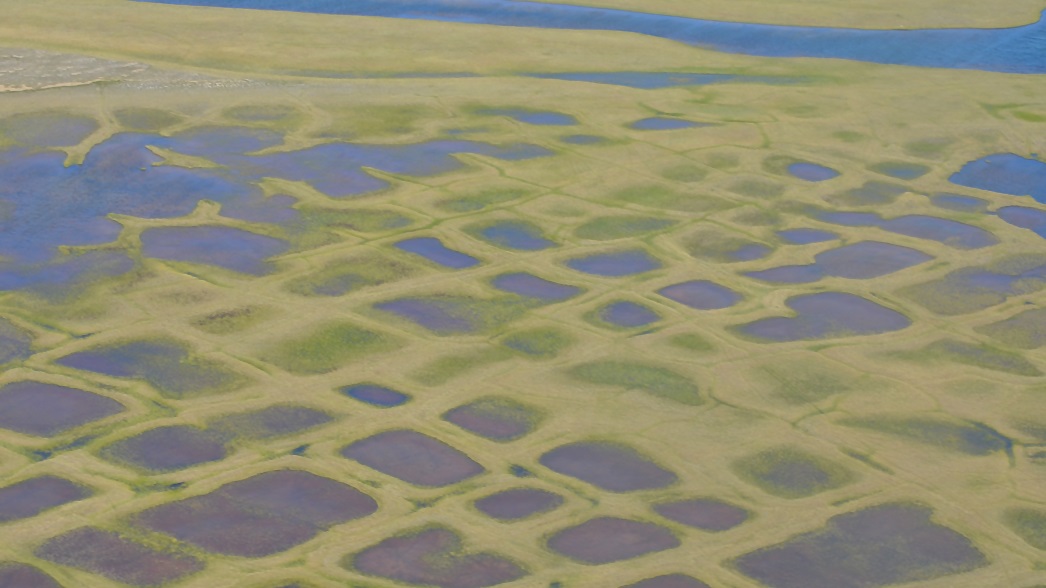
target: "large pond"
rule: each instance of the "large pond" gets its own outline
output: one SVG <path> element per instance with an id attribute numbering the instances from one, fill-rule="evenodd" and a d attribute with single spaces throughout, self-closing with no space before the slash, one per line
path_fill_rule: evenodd
<path id="1" fill-rule="evenodd" d="M 336 0 L 137 0 L 183 5 L 278 10 L 330 14 L 372 16 L 523 27 L 625 31 L 655 36 L 727 52 L 762 56 L 835 58 L 888 64 L 1025 73 L 1046 73 L 1046 23 L 1042 20 L 1025 26 L 1003 29 L 952 29 L 874 30 L 769 25 L 712 21 L 608 9 L 506 0 L 356 0 L 350 2 Z"/>

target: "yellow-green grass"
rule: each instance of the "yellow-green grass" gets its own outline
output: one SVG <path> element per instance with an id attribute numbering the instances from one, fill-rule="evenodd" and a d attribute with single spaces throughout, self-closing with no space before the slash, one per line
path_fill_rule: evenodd
<path id="1" fill-rule="evenodd" d="M 338 565 L 350 554 L 425 525 L 447 524 L 463 534 L 467 551 L 493 550 L 525 565 L 532 575 L 505 586 L 604 587 L 674 572 L 688 573 L 714 586 L 754 586 L 729 563 L 741 555 L 820 528 L 829 517 L 891 500 L 921 501 L 934 507 L 936 520 L 968 536 L 993 564 L 928 586 L 1034 585 L 1040 575 L 1044 422 L 1041 378 L 1026 370 L 1000 370 L 968 359 L 983 347 L 1041 370 L 1046 361 L 1030 334 L 1008 336 L 999 329 L 1039 300 L 1033 291 L 959 315 L 938 314 L 911 299 L 912 288 L 964 267 L 984 267 L 1042 247 L 1042 238 L 987 216 L 934 209 L 922 193 L 958 190 L 945 179 L 966 161 L 994 152 L 1046 152 L 1041 123 L 1019 113 L 1041 111 L 1045 83 L 1036 77 L 819 62 L 820 78 L 783 86 L 753 84 L 650 90 L 518 78 L 326 81 L 287 87 L 138 90 L 115 85 L 5 95 L 0 115 L 55 109 L 95 117 L 101 130 L 69 151 L 72 161 L 115 131 L 142 129 L 171 133 L 196 126 L 242 124 L 279 130 L 292 150 L 339 138 L 403 144 L 444 136 L 450 128 L 482 128 L 468 137 L 493 142 L 529 141 L 555 150 L 553 157 L 517 162 L 461 155 L 465 168 L 433 177 L 382 176 L 392 187 L 354 199 L 335 200 L 300 182 L 264 180 L 264 193 L 295 196 L 307 229 L 271 274 L 256 278 L 148 259 L 134 275 L 99 282 L 60 299 L 15 292 L 0 297 L 0 313 L 33 337 L 32 357 L 7 365 L 0 384 L 33 377 L 109 395 L 128 406 L 128 417 L 41 440 L 0 429 L 0 473 L 12 480 L 49 472 L 91 486 L 95 496 L 5 526 L 0 559 L 32 562 L 68 585 L 116 586 L 96 575 L 41 560 L 32 551 L 47 539 L 85 524 L 114 528 L 156 547 L 184 550 L 208 562 L 206 571 L 177 584 L 186 587 L 364 586 L 392 584 Z M 476 71 L 741 68 L 758 73 L 810 74 L 812 63 L 721 56 L 635 35 L 492 30 L 482 27 L 195 10 L 97 1 L 56 9 L 50 1 L 5 5 L 19 20 L 0 23 L 7 42 L 164 63 L 185 49 L 184 67 L 284 73 L 316 65 L 331 72 Z M 129 517 L 151 507 L 210 492 L 225 483 L 279 468 L 302 468 L 359 488 L 379 500 L 378 512 L 275 555 L 257 560 L 217 556 L 132 527 Z M 313 407 L 333 415 L 333 423 L 286 437 L 238 440 L 228 458 L 173 473 L 150 475 L 100 457 L 103 446 L 159 425 L 207 426 L 218 419 L 285 403 Z M 874 178 L 867 165 L 899 159 L 930 165 L 933 171 L 876 213 L 941 215 L 985 228 L 1000 236 L 1000 245 L 970 252 L 874 229 L 831 225 L 806 216 L 806 206 L 834 208 L 826 198 Z M 194 354 L 245 376 L 241 388 L 199 398 L 166 398 L 146 382 L 63 368 L 54 360 L 92 345 L 83 336 L 122 340 L 160 333 L 186 343 Z M 503 314 L 487 331 L 443 337 L 373 310 L 383 300 L 437 294 L 487 301 L 503 295 L 489 286 L 493 276 L 521 270 L 585 290 L 574 299 Z M 728 328 L 763 317 L 788 315 L 787 298 L 819 289 L 852 292 L 906 313 L 914 326 L 878 336 L 767 344 L 737 338 Z M 338 452 L 350 443 L 392 428 L 412 428 L 469 453 L 488 473 L 447 488 L 420 488 L 345 459 Z M 539 456 L 560 445 L 590 438 L 626 443 L 679 476 L 675 485 L 631 495 L 608 492 L 540 466 Z M 543 541 L 566 526 L 607 515 L 657 522 L 681 536 L 682 548 L 602 566 L 585 566 L 550 554 Z M 828 278 L 811 285 L 770 286 L 739 273 L 811 261 L 821 251 L 868 238 L 909 246 L 935 256 L 928 264 L 872 280 Z M 509 443 L 493 443 L 440 419 L 449 410 L 495 395 L 539 409 L 544 417 L 531 433 Z M 744 506 L 754 517 L 734 530 L 710 534 L 659 518 L 649 504 L 707 495 Z M 633 278 L 605 279 L 570 271 L 562 261 L 609 247 L 643 247 L 665 264 L 663 269 Z M 480 515 L 473 501 L 524 484 L 564 495 L 556 511 L 507 525 Z M 470 228 L 505 217 L 533 222 L 557 247 L 533 252 L 511 252 L 470 236 Z M 475 268 L 448 271 L 404 256 L 391 243 L 422 230 L 484 261 Z M 699 312 L 656 294 L 661 287 L 693 279 L 713 279 L 745 296 L 735 308 Z M 648 306 L 662 317 L 655 330 L 602 329 L 585 319 L 593 310 L 621 297 Z M 694 236 L 712 228 L 724 237 L 766 243 L 775 250 L 764 260 L 732 263 L 694 253 Z M 223 218 L 217 205 L 205 204 L 183 219 L 118 219 L 127 228 L 119 243 L 137 256 L 136 235 L 149 226 L 216 223 L 264 232 L 274 228 Z M 573 114 L 582 124 L 575 130 L 527 126 L 476 114 L 476 107 L 509 104 Z M 817 465 L 829 481 L 803 496 L 766 483 L 768 466 L 785 458 Z M 626 127 L 652 110 L 721 123 L 723 127 L 643 134 Z M 370 381 L 411 395 L 403 406 L 383 410 L 338 393 L 339 388 Z M 844 173 L 830 186 L 805 183 L 780 173 L 782 158 L 820 162 Z M 784 246 L 774 231 L 797 226 L 837 231 L 842 242 Z M 630 234 L 605 218 L 667 219 L 674 224 Z M 574 130 L 609 137 L 606 144 L 567 146 L 558 137 Z M 1001 205 L 1030 204 L 1027 198 L 963 190 Z M 315 288 L 340 280 L 362 285 L 331 295 Z M 422 62 L 402 58 L 423 45 L 430 48 Z"/>

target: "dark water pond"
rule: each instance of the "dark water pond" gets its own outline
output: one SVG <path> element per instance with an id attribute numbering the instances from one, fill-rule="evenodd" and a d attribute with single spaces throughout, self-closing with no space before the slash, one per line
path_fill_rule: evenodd
<path id="1" fill-rule="evenodd" d="M 521 109 L 485 109 L 478 111 L 479 114 L 486 115 L 506 116 L 527 124 L 546 126 L 569 126 L 578 124 L 578 121 L 572 116 L 566 114 L 548 111 L 533 111 Z"/>
<path id="2" fill-rule="evenodd" d="M 112 580 L 134 586 L 153 586 L 173 582 L 204 569 L 205 563 L 193 557 L 161 550 L 132 541 L 115 532 L 92 527 L 83 527 L 52 538 L 35 550 L 34 554 L 44 560 L 85 570 L 102 575 Z"/>
<path id="3" fill-rule="evenodd" d="M 782 26 L 712 21 L 608 9 L 504 0 L 405 0 L 393 3 L 381 0 L 359 0 L 349 3 L 336 0 L 143 0 L 184 5 L 281 10 L 333 14 L 345 14 L 554 29 L 611 30 L 651 35 L 727 52 L 776 57 L 821 57 L 904 65 L 1028 73 L 1046 73 L 1046 22 L 1005 29 L 954 29 L 864 30 L 821 27 Z"/>
<path id="4" fill-rule="evenodd" d="M 793 265 L 746 273 L 747 276 L 769 282 L 784 283 L 804 283 L 816 281 L 824 276 L 831 276 L 855 279 L 868 279 L 885 275 L 932 260 L 931 256 L 914 249 L 876 241 L 865 241 L 823 252 L 815 256 L 815 263 L 811 265 Z"/>
<path id="5" fill-rule="evenodd" d="M 638 130 L 673 130 L 699 127 L 708 125 L 703 123 L 699 123 L 683 119 L 662 117 L 650 117 L 635 121 L 629 125 L 630 128 Z"/>
<path id="6" fill-rule="evenodd" d="M 160 227 L 148 229 L 141 234 L 142 251 L 145 256 L 158 259 L 198 263 L 212 265 L 247 274 L 260 275 L 270 272 L 273 266 L 266 259 L 284 253 L 289 247 L 288 243 L 279 239 L 224 226 L 188 226 L 184 227 Z"/>
<path id="7" fill-rule="evenodd" d="M 375 512 L 378 507 L 376 500 L 352 487 L 333 480 L 300 470 L 276 470 L 225 485 L 210 493 L 148 509 L 134 518 L 136 523 L 149 529 L 170 535 L 211 552 L 242 557 L 262 557 L 283 551 L 310 539 L 331 526 L 367 516 Z"/>
<path id="8" fill-rule="evenodd" d="M 0 388 L 0 427 L 26 434 L 47 437 L 57 435 L 78 426 L 116 414 L 125 410 L 123 405 L 114 400 L 88 391 L 35 381 L 20 381 L 7 384 Z"/>
<path id="9" fill-rule="evenodd" d="M 1012 225 L 1033 231 L 1041 237 L 1046 238 L 1046 210 L 1017 206 L 1006 206 L 995 211 L 999 218 Z"/>
<path id="10" fill-rule="evenodd" d="M 645 326 L 661 319 L 657 313 L 642 305 L 628 301 L 617 301 L 600 308 L 598 312 L 598 317 L 605 322 L 621 327 L 630 328 Z"/>
<path id="11" fill-rule="evenodd" d="M 822 182 L 839 176 L 841 174 L 836 170 L 819 164 L 808 162 L 798 162 L 789 165 L 787 169 L 790 174 L 798 178 L 811 182 Z"/>
<path id="12" fill-rule="evenodd" d="M 398 174 L 421 176 L 454 170 L 463 166 L 452 154 L 468 152 L 511 160 L 552 154 L 537 146 L 521 144 L 498 146 L 472 141 L 436 141 L 402 146 L 331 143 L 297 151 L 251 156 L 251 152 L 282 144 L 283 137 L 272 132 L 233 127 L 208 127 L 187 131 L 173 137 L 133 133 L 116 134 L 91 149 L 81 165 L 65 166 L 65 153 L 33 150 L 48 143 L 0 150 L 0 290 L 67 284 L 91 277 L 124 273 L 134 266 L 125 253 L 94 251 L 78 255 L 58 254 L 60 246 L 88 246 L 112 243 L 121 233 L 121 225 L 107 216 L 117 214 L 143 218 L 175 218 L 189 214 L 202 198 L 220 203 L 224 216 L 256 222 L 292 224 L 300 218 L 293 198 L 280 194 L 267 199 L 254 184 L 266 176 L 306 182 L 336 198 L 385 188 L 389 184 L 362 171 L 363 165 Z M 259 273 L 258 255 L 246 255 L 258 247 L 267 251 L 280 249 L 260 236 L 246 237 L 232 229 L 215 227 L 206 229 L 156 228 L 146 232 L 147 245 L 157 257 L 216 264 L 248 273 Z M 148 145 L 210 159 L 222 168 L 184 168 L 162 164 Z M 62 126 L 63 121 L 46 119 L 38 124 Z M 227 251 L 238 248 L 239 257 Z"/>
<path id="13" fill-rule="evenodd" d="M 585 564 L 595 565 L 635 558 L 646 554 L 674 548 L 682 544 L 668 529 L 655 524 L 614 517 L 600 517 L 560 531 L 548 539 L 548 547 L 555 552 Z"/>
<path id="14" fill-rule="evenodd" d="M 622 277 L 647 272 L 662 267 L 662 263 L 644 250 L 635 249 L 613 252 L 594 254 L 588 256 L 567 260 L 566 265 L 570 268 L 580 272 L 607 277 Z"/>
<path id="15" fill-rule="evenodd" d="M 714 498 L 697 498 L 656 504 L 653 508 L 659 515 L 676 522 L 709 532 L 719 532 L 731 529 L 743 523 L 749 518 L 750 514 L 747 510 L 729 503 Z"/>
<path id="16" fill-rule="evenodd" d="M 380 385 L 368 383 L 362 383 L 343 387 L 339 391 L 347 396 L 368 404 L 382 408 L 389 408 L 399 406 L 407 402 L 412 398 L 408 395 L 403 393 Z"/>
<path id="17" fill-rule="evenodd" d="M 869 212 L 822 212 L 815 215 L 819 220 L 840 225 L 858 227 L 877 227 L 886 231 L 917 238 L 936 241 L 955 248 L 964 249 L 977 249 L 997 244 L 999 240 L 991 232 L 969 224 L 929 215 L 908 215 L 887 219 L 882 218 L 878 214 Z"/>
<path id="18" fill-rule="evenodd" d="M 350 444 L 341 450 L 342 455 L 381 472 L 419 486 L 430 487 L 441 487 L 454 484 L 485 472 L 484 468 L 460 451 L 436 439 L 409 429 L 401 429 L 383 432 Z"/>
<path id="19" fill-rule="evenodd" d="M 537 410 L 506 397 L 488 396 L 451 409 L 442 415 L 443 419 L 479 436 L 498 442 L 506 442 L 518 439 L 530 433 L 536 426 L 541 416 Z"/>
<path id="20" fill-rule="evenodd" d="M 928 580 L 969 571 L 987 565 L 988 559 L 962 535 L 931 520 L 932 510 L 922 505 L 899 503 L 888 503 L 832 517 L 822 529 L 795 537 L 783 543 L 747 554 L 737 559 L 734 564 L 743 573 L 772 588 L 809 588 L 813 586 L 831 586 L 835 588 L 869 588 Z"/>
<path id="21" fill-rule="evenodd" d="M 384 540 L 346 559 L 343 564 L 365 574 L 414 585 L 435 586 L 439 588 L 483 588 L 512 581 L 527 575 L 527 571 L 516 563 L 494 552 L 481 552 L 475 553 L 466 551 L 462 537 L 456 531 L 441 525 L 432 525 Z"/>
<path id="22" fill-rule="evenodd" d="M 682 574 L 668 574 L 650 578 L 628 585 L 622 588 L 710 588 L 709 585 L 690 576 Z"/>
<path id="23" fill-rule="evenodd" d="M 983 199 L 975 197 L 963 195 L 944 193 L 932 195 L 931 200 L 932 204 L 940 208 L 965 212 L 981 212 L 986 209 L 988 202 Z"/>
<path id="24" fill-rule="evenodd" d="M 838 235 L 829 231 L 806 228 L 780 230 L 776 234 L 788 243 L 799 245 L 816 243 L 829 241 L 839 239 Z"/>
<path id="25" fill-rule="evenodd" d="M 743 298 L 740 294 L 726 287 L 707 280 L 695 280 L 668 286 L 657 291 L 660 295 L 690 307 L 702 310 L 710 310 L 726 308 L 736 304 Z"/>
<path id="26" fill-rule="evenodd" d="M 19 482 L 0 489 L 0 524 L 35 516 L 42 512 L 71 502 L 85 499 L 91 495 L 91 491 L 66 479 L 49 475 L 44 475 Z"/>
<path id="27" fill-rule="evenodd" d="M 539 460 L 541 464 L 561 474 L 579 479 L 611 492 L 628 492 L 665 487 L 677 482 L 677 475 L 661 467 L 644 455 L 626 445 L 592 441 L 585 441 L 566 444 L 551 450 L 542 455 Z"/>
<path id="28" fill-rule="evenodd" d="M 1046 203 L 1046 162 L 1035 159 L 1022 157 L 1012 153 L 1002 153 L 990 155 L 968 163 L 950 177 L 949 181 L 958 185 L 1018 196 L 1032 196 L 1037 202 Z M 1045 68 L 1046 60 L 1042 60 Z"/>
<path id="29" fill-rule="evenodd" d="M 418 237 L 395 242 L 395 247 L 402 250 L 422 257 L 434 263 L 453 269 L 463 269 L 477 265 L 480 261 L 467 254 L 446 247 L 439 239 L 431 237 Z"/>
<path id="30" fill-rule="evenodd" d="M 500 290 L 528 298 L 534 298 L 550 302 L 556 302 L 569 299 L 581 293 L 582 289 L 578 287 L 550 281 L 528 273 L 510 273 L 497 276 L 491 281 L 491 285 Z"/>
<path id="31" fill-rule="evenodd" d="M 0 586 L 8 586 L 22 588 L 63 588 L 60 584 L 51 577 L 35 567 L 17 562 L 0 562 Z"/>
<path id="32" fill-rule="evenodd" d="M 493 494 L 478 500 L 474 504 L 477 509 L 492 518 L 503 521 L 510 521 L 526 518 L 542 512 L 547 512 L 560 506 L 564 501 L 562 496 L 552 492 L 535 488 L 514 488 Z"/>
<path id="33" fill-rule="evenodd" d="M 797 315 L 793 317 L 774 317 L 762 319 L 737 327 L 741 333 L 770 341 L 789 341 L 859 335 L 867 335 L 904 329 L 912 322 L 902 314 L 852 294 L 836 292 L 824 292 L 813 294 L 794 296 L 786 303 Z"/>
<path id="34" fill-rule="evenodd" d="M 705 85 L 740 80 L 762 81 L 772 79 L 722 74 L 680 73 L 664 72 L 577 72 L 573 73 L 530 74 L 530 77 L 586 82 L 622 86 L 640 89 L 655 89 L 682 86 Z"/>
<path id="35" fill-rule="evenodd" d="M 555 243 L 544 237 L 540 227 L 532 223 L 521 221 L 503 221 L 483 228 L 478 231 L 480 237 L 498 246 L 523 251 L 536 251 L 554 247 Z"/>

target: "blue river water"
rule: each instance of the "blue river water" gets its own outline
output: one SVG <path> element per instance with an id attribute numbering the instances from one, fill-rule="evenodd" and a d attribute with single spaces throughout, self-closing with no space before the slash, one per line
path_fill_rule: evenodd
<path id="1" fill-rule="evenodd" d="M 255 0 L 136 0 L 144 2 L 197 6 L 275 10 L 329 14 L 368 16 L 553 29 L 625 31 L 654 36 L 725 52 L 760 56 L 834 58 L 888 64 L 1035 74 L 1046 73 L 1046 20 L 1019 27 L 999 29 L 941 29 L 873 30 L 756 24 L 714 21 L 609 9 L 507 0 Z"/>

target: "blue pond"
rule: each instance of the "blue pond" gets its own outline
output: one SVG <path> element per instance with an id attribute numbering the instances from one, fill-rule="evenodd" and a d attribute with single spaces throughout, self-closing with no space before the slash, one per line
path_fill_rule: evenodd
<path id="1" fill-rule="evenodd" d="M 1046 210 L 1017 206 L 1006 206 L 995 211 L 999 218 L 1012 225 L 1033 231 L 1041 237 L 1046 238 Z"/>
<path id="2" fill-rule="evenodd" d="M 982 212 L 987 209 L 988 201 L 976 197 L 954 194 L 943 193 L 931 196 L 931 203 L 938 208 L 963 212 Z"/>
<path id="3" fill-rule="evenodd" d="M 375 304 L 376 309 L 395 314 L 419 324 L 423 327 L 439 334 L 471 333 L 479 328 L 479 319 L 470 316 L 469 309 L 465 307 L 463 303 L 457 300 L 434 298 L 404 298 L 391 301 Z"/>
<path id="4" fill-rule="evenodd" d="M 681 86 L 703 85 L 740 80 L 762 81 L 772 79 L 719 74 L 679 73 L 663 72 L 578 72 L 575 73 L 527 74 L 531 77 L 595 83 L 622 86 L 640 89 L 656 89 Z"/>
<path id="5" fill-rule="evenodd" d="M 484 239 L 498 246 L 523 251 L 536 251 L 554 247 L 555 243 L 547 239 L 542 235 L 540 227 L 523 221 L 502 221 L 481 229 L 478 234 Z"/>
<path id="6" fill-rule="evenodd" d="M 626 31 L 655 36 L 726 52 L 775 57 L 812 57 L 846 59 L 891 64 L 1027 73 L 1046 73 L 1046 24 L 1043 20 L 1024 26 L 1005 29 L 947 29 L 865 30 L 819 27 L 782 26 L 713 21 L 618 10 L 506 0 L 356 0 L 349 2 L 338 0 L 140 0 L 184 5 L 281 10 L 330 14 L 346 14 L 537 28 Z"/>
<path id="7" fill-rule="evenodd" d="M 1011 195 L 1024 196 L 1032 196 L 1037 202 L 1046 203 L 1046 163 L 1035 159 L 1026 158 L 1010 153 L 990 155 L 968 163 L 948 179 L 958 185 Z"/>
<path id="8" fill-rule="evenodd" d="M 65 166 L 65 153 L 16 147 L 0 150 L 0 258 L 0 289 L 51 287 L 129 271 L 134 263 L 124 254 L 110 251 L 59 255 L 60 246 L 91 246 L 111 243 L 121 234 L 121 225 L 108 217 L 111 213 L 142 218 L 175 218 L 190 214 L 202 198 L 220 203 L 224 216 L 256 222 L 293 223 L 298 217 L 292 197 L 279 195 L 266 199 L 254 183 L 265 176 L 306 181 L 336 197 L 384 188 L 387 183 L 363 172 L 359 166 L 370 166 L 393 173 L 424 175 L 456 169 L 463 165 L 451 155 L 466 152 L 515 159 L 551 154 L 543 148 L 526 145 L 495 146 L 471 141 L 442 141 L 400 146 L 375 146 L 333 143 L 300 151 L 253 156 L 248 153 L 282 144 L 282 136 L 268 131 L 231 127 L 208 127 L 187 131 L 173 137 L 130 133 L 117 134 L 92 148 L 81 165 Z M 185 168 L 165 165 L 146 147 L 153 146 L 211 159 L 223 169 Z M 48 125 L 58 125 L 56 136 L 66 136 L 65 119 L 48 117 L 33 123 L 43 125 L 32 137 L 49 142 Z"/>
<path id="9" fill-rule="evenodd" d="M 790 244 L 802 245 L 830 241 L 835 240 L 839 238 L 837 234 L 827 231 L 808 228 L 798 228 L 778 231 L 777 235 Z"/>
<path id="10" fill-rule="evenodd" d="M 767 245 L 756 243 L 752 243 L 741 246 L 728 254 L 729 258 L 734 261 L 750 261 L 764 258 L 772 253 L 773 249 Z"/>
<path id="11" fill-rule="evenodd" d="M 960 222 L 928 215 L 908 215 L 885 220 L 875 213 L 849 212 L 822 212 L 815 215 L 819 220 L 840 225 L 858 227 L 878 227 L 886 231 L 917 238 L 936 241 L 960 249 L 977 249 L 998 244 L 998 239 L 990 232 L 980 228 Z"/>
<path id="12" fill-rule="evenodd" d="M 797 162 L 787 166 L 787 171 L 792 175 L 800 179 L 812 182 L 820 182 L 832 179 L 841 175 L 838 171 L 829 167 L 809 162 Z"/>
<path id="13" fill-rule="evenodd" d="M 698 127 L 710 125 L 703 123 L 699 123 L 683 119 L 660 117 L 649 117 L 634 122 L 629 125 L 630 128 L 638 130 L 673 130 Z"/>
<path id="14" fill-rule="evenodd" d="M 814 294 L 795 296 L 787 300 L 787 305 L 796 312 L 796 317 L 769 317 L 736 327 L 740 333 L 759 339 L 779 342 L 836 337 L 874 334 L 904 329 L 912 323 L 902 314 L 852 294 L 836 292 L 822 292 Z"/>
<path id="15" fill-rule="evenodd" d="M 740 294 L 728 288 L 707 280 L 695 280 L 667 286 L 657 291 L 660 295 L 695 309 L 704 310 L 710 310 L 726 308 L 736 304 L 743 298 Z"/>
<path id="16" fill-rule="evenodd" d="M 596 254 L 568 260 L 565 264 L 572 269 L 585 273 L 607 277 L 622 277 L 646 272 L 662 267 L 661 262 L 643 250 L 636 249 L 606 253 Z"/>
<path id="17" fill-rule="evenodd" d="M 420 237 L 403 240 L 395 243 L 395 247 L 402 250 L 425 258 L 434 263 L 453 269 L 462 269 L 475 266 L 479 263 L 477 259 L 464 253 L 445 247 L 439 239 L 431 237 Z"/>
<path id="18" fill-rule="evenodd" d="M 369 383 L 362 383 L 339 388 L 341 393 L 362 402 L 375 406 L 383 408 L 389 408 L 399 406 L 406 403 L 410 400 L 410 396 L 406 394 L 378 385 Z"/>
<path id="19" fill-rule="evenodd" d="M 461 153 L 480 154 L 507 160 L 516 160 L 551 155 L 550 151 L 534 145 L 516 144 L 501 146 L 466 140 L 438 140 L 406 145 L 373 145 L 346 143 L 329 143 L 297 151 L 250 155 L 254 151 L 279 144 L 283 139 L 273 133 L 232 127 L 194 130 L 177 136 L 160 145 L 181 153 L 208 158 L 227 167 L 242 181 L 254 182 L 266 176 L 306 182 L 329 196 L 342 197 L 361 194 L 386 188 L 389 183 L 363 172 L 365 166 L 395 174 L 426 176 L 452 171 L 464 165 L 452 156 Z"/>
<path id="20" fill-rule="evenodd" d="M 500 290 L 528 298 L 533 298 L 551 302 L 557 302 L 571 298 L 581 293 L 581 288 L 550 281 L 528 273 L 509 273 L 500 275 L 491 280 L 491 285 Z"/>
<path id="21" fill-rule="evenodd" d="M 598 316 L 602 321 L 615 325 L 628 328 L 642 327 L 660 320 L 660 316 L 645 306 L 629 301 L 618 301 L 609 304 L 599 309 Z"/>
<path id="22" fill-rule="evenodd" d="M 914 249 L 876 241 L 864 241 L 858 243 L 837 248 L 815 255 L 815 264 L 785 266 L 744 274 L 750 277 L 773 283 L 806 283 L 816 281 L 826 276 L 832 276 L 855 279 L 867 279 L 886 275 L 931 260 L 932 257 Z"/>
<path id="23" fill-rule="evenodd" d="M 572 116 L 560 113 L 547 111 L 533 111 L 521 109 L 484 109 L 477 112 L 482 115 L 506 116 L 527 124 L 547 126 L 567 126 L 576 125 L 578 121 Z"/>
<path id="24" fill-rule="evenodd" d="M 282 240 L 229 227 L 215 226 L 190 226 L 186 227 L 166 227 L 152 228 L 143 232 L 141 236 L 143 254 L 148 257 L 167 260 L 208 264 L 243 273 L 257 275 L 268 273 L 273 268 L 266 260 L 287 250 L 290 246 Z"/>

